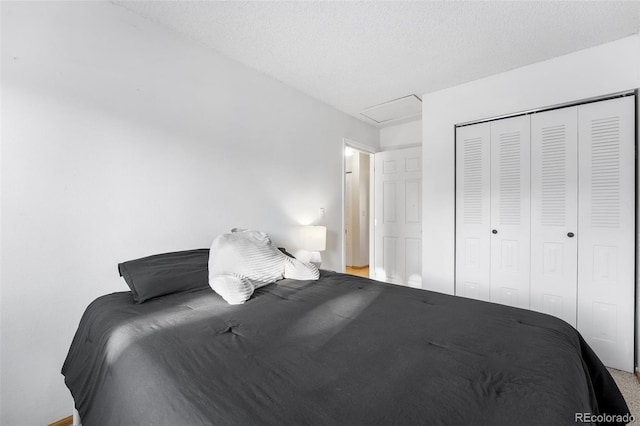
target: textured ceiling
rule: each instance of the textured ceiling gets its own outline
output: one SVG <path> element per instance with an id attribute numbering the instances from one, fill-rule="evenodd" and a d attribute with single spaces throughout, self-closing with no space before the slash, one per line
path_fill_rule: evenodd
<path id="1" fill-rule="evenodd" d="M 365 108 L 411 94 L 423 94 L 621 38 L 638 32 L 640 25 L 640 1 L 571 2 L 563 1 L 464 2 L 460 1 L 329 2 L 321 1 L 304 2 L 186 1 L 113 1 L 119 5 L 169 28 L 200 44 L 213 49 L 367 122 L 359 113 Z"/>

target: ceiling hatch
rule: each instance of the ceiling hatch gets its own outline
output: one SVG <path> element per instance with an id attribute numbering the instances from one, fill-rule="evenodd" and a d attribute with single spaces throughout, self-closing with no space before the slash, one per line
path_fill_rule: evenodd
<path id="1" fill-rule="evenodd" d="M 404 97 L 377 105 L 366 109 L 359 113 L 379 124 L 381 124 L 420 116 L 422 109 L 422 101 L 417 95 L 409 95 Z"/>

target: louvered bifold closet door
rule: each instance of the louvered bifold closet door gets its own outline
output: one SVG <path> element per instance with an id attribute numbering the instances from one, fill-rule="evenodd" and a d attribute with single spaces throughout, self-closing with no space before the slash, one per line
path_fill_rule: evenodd
<path id="1" fill-rule="evenodd" d="M 578 329 L 606 366 L 632 372 L 633 368 L 634 275 L 635 205 L 635 177 L 634 110 L 635 96 L 582 105 L 578 108 L 579 174 L 578 287 Z"/>
<path id="2" fill-rule="evenodd" d="M 534 114 L 531 119 L 531 309 L 558 317 L 576 327 L 577 275 L 577 241 L 580 236 L 577 232 L 577 143 L 577 107 L 571 107 Z"/>
<path id="3" fill-rule="evenodd" d="M 490 297 L 490 159 L 490 123 L 483 123 L 456 128 L 456 286 L 455 291 L 456 295 L 488 301 Z"/>
<path id="4" fill-rule="evenodd" d="M 521 308 L 529 308 L 530 257 L 530 116 L 520 116 L 491 122 L 491 268 L 490 273 L 491 301 Z"/>

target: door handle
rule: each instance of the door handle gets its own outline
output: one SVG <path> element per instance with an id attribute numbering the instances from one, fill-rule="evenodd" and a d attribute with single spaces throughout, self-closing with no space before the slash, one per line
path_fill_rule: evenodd
<path id="1" fill-rule="evenodd" d="M 576 235 L 572 232 L 568 232 L 567 235 L 570 239 L 571 238 L 575 236 Z"/>
<path id="2" fill-rule="evenodd" d="M 491 232 L 493 233 L 491 234 L 496 234 L 499 232 L 495 229 L 494 228 Z"/>

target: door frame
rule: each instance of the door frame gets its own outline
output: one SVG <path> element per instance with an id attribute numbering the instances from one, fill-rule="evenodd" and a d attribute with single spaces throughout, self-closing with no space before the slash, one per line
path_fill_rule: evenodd
<path id="1" fill-rule="evenodd" d="M 347 147 L 370 155 L 369 201 L 369 277 L 374 270 L 374 236 L 374 213 L 373 209 L 375 205 L 375 188 L 372 184 L 374 177 L 373 173 L 374 169 L 374 161 L 373 156 L 377 151 L 371 147 L 353 140 L 347 138 L 343 138 L 341 154 L 341 212 L 341 229 L 340 236 L 341 258 L 341 268 L 340 272 L 346 272 L 346 242 L 345 231 L 346 223 L 345 212 L 346 202 L 345 198 L 346 192 L 346 180 L 345 175 L 346 171 L 345 158 L 345 152 Z"/>

